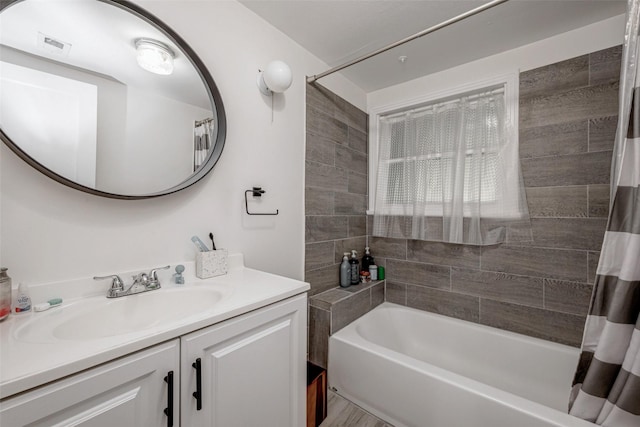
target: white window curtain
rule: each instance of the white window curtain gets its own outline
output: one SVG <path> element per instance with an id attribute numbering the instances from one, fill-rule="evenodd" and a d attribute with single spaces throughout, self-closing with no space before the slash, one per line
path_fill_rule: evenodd
<path id="1" fill-rule="evenodd" d="M 517 139 L 506 120 L 504 87 L 469 94 L 381 117 L 379 123 L 380 134 L 379 159 L 374 214 L 373 235 L 377 236 L 416 239 L 475 245 L 489 245 L 504 242 L 531 241 L 530 223 L 519 162 Z"/>

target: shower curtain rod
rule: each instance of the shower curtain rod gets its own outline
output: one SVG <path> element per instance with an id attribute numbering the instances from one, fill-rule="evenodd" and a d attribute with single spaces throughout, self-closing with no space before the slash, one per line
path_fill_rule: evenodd
<path id="1" fill-rule="evenodd" d="M 201 126 L 202 125 L 213 121 L 215 119 L 211 118 L 206 118 L 204 119 L 199 121 L 195 121 L 195 127 Z"/>
<path id="2" fill-rule="evenodd" d="M 504 3 L 509 0 L 493 0 L 483 5 L 468 11 L 457 16 L 444 21 L 436 25 L 419 32 L 413 35 L 370 53 L 343 64 L 332 68 L 322 73 L 307 77 L 307 83 L 313 83 L 319 79 L 351 66 L 401 45 L 455 23 L 498 5 Z"/>

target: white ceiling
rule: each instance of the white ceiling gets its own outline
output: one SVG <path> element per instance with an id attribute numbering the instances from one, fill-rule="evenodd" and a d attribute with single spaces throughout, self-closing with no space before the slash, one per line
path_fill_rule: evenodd
<path id="1" fill-rule="evenodd" d="M 540 40 L 624 13 L 626 9 L 626 0 L 510 0 L 491 9 L 396 48 L 342 71 L 345 76 L 367 93 Z M 240 2 L 331 66 L 336 66 L 397 41 L 486 3 L 486 1 L 452 0 L 240 0 Z M 397 59 L 404 54 L 408 59 L 403 64 Z M 320 69 L 313 73 L 318 74 L 326 70 Z"/>
<path id="2" fill-rule="evenodd" d="M 200 75 L 178 46 L 162 32 L 142 19 L 121 8 L 99 1 L 31 0 L 18 3 L 4 10 L 0 16 L 0 44 L 19 50 L 44 59 L 66 64 L 86 71 L 109 77 L 130 86 L 206 109 L 210 109 L 211 104 Z M 137 65 L 135 42 L 137 38 L 150 38 L 164 43 L 175 53 L 174 72 L 169 76 L 156 75 L 142 69 Z M 45 50 L 38 43 L 38 32 L 59 41 L 71 44 L 68 54 L 63 55 Z"/>

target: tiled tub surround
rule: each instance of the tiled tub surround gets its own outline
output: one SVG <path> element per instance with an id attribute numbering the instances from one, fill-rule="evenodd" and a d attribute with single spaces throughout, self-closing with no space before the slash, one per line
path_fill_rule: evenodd
<path id="1" fill-rule="evenodd" d="M 387 267 L 384 300 L 574 346 L 579 346 L 605 228 L 608 209 L 609 173 L 617 116 L 617 100 L 621 47 L 615 47 L 524 72 L 520 76 L 520 154 L 534 238 L 530 244 L 480 247 L 368 236 L 365 230 L 371 230 L 371 216 L 365 221 L 366 187 L 366 115 L 319 85 L 307 85 L 306 260 L 306 281 L 311 283 L 310 295 L 328 292 L 310 300 L 309 317 L 309 359 L 326 367 L 326 337 L 340 328 L 331 328 L 336 318 L 352 320 L 362 314 L 365 298 L 336 287 L 342 253 L 351 249 L 361 249 L 368 243 L 378 264 Z M 378 289 L 369 296 L 371 308 L 380 297 Z M 335 324 L 344 326 L 341 319 Z"/>
<path id="2" fill-rule="evenodd" d="M 310 296 L 335 287 L 339 282 L 339 267 L 343 253 L 356 249 L 360 258 L 366 245 L 367 167 L 367 140 L 368 118 L 367 114 L 318 84 L 307 84 L 305 192 L 305 280 L 311 284 Z"/>
<path id="3" fill-rule="evenodd" d="M 520 78 L 520 102 L 519 111 L 520 155 L 533 232 L 533 242 L 522 245 L 501 245 L 478 247 L 412 240 L 369 237 L 369 245 L 378 264 L 386 266 L 386 300 L 392 302 L 575 346 L 580 344 L 608 212 L 609 171 L 617 118 L 617 104 L 621 48 L 615 47 L 521 73 Z"/>
<path id="4" fill-rule="evenodd" d="M 308 315 L 309 329 L 308 333 L 309 349 L 308 359 L 312 362 L 325 368 L 327 367 L 328 347 L 329 336 L 384 302 L 384 281 L 374 281 L 370 283 L 355 285 L 345 288 L 336 287 L 309 298 L 309 311 Z"/>

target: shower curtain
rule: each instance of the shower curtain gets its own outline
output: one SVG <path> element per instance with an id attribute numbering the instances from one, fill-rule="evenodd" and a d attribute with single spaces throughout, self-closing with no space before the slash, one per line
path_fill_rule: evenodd
<path id="1" fill-rule="evenodd" d="M 213 133 L 214 124 L 213 119 L 206 119 L 195 123 L 194 132 L 194 154 L 193 171 L 196 171 L 204 162 L 208 155 L 211 145 L 211 140 Z"/>
<path id="2" fill-rule="evenodd" d="M 640 427 L 640 173 L 640 81 L 638 71 L 638 35 L 640 12 L 640 0 L 628 0 L 627 22 L 622 61 L 619 116 L 612 164 L 610 213 L 598 266 L 596 279 L 582 345 L 582 351 L 575 377 L 570 402 L 570 414 L 604 426 L 621 427 Z"/>

